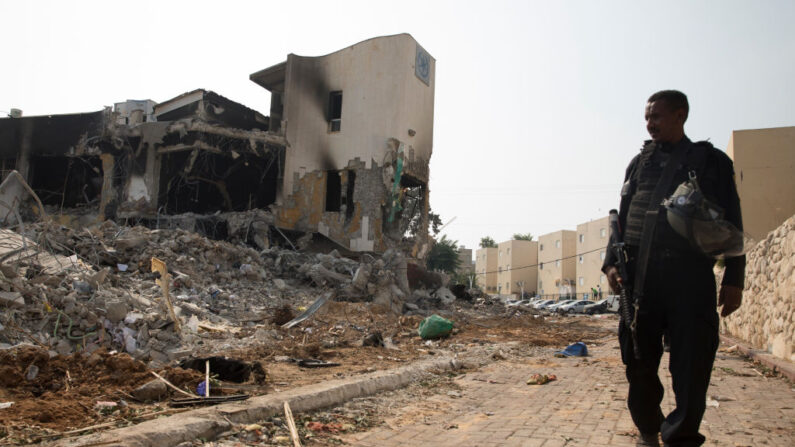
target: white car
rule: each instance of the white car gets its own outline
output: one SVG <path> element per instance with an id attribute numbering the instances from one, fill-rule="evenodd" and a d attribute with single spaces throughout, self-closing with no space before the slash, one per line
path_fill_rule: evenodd
<path id="1" fill-rule="evenodd" d="M 593 303 L 592 301 L 588 300 L 578 300 L 580 301 L 575 301 L 565 305 L 557 307 L 556 310 L 559 313 L 582 313 L 585 307 L 586 306 Z"/>
<path id="2" fill-rule="evenodd" d="M 532 305 L 536 309 L 544 309 L 549 306 L 555 304 L 554 300 L 549 299 L 547 300 L 542 300 Z"/>
<path id="3" fill-rule="evenodd" d="M 551 312 L 556 312 L 556 309 L 560 307 L 573 302 L 577 300 L 564 300 L 556 303 L 545 308 L 547 310 Z"/>

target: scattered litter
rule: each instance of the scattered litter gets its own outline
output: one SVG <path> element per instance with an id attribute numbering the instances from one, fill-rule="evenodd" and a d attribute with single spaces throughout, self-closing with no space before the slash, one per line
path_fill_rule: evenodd
<path id="1" fill-rule="evenodd" d="M 298 359 L 297 362 L 298 366 L 308 368 L 332 367 L 336 366 L 340 366 L 340 363 L 331 362 L 327 362 L 319 359 Z"/>
<path id="2" fill-rule="evenodd" d="M 588 351 L 585 343 L 581 342 L 576 342 L 566 347 L 563 351 L 556 351 L 554 354 L 555 357 L 568 357 L 572 356 L 579 357 L 583 357 L 588 356 Z"/>
<path id="3" fill-rule="evenodd" d="M 207 381 L 202 381 L 197 385 L 196 390 L 196 394 L 200 396 L 209 397 L 207 394 L 208 392 L 207 385 Z"/>
<path id="4" fill-rule="evenodd" d="M 38 366 L 31 364 L 28 368 L 26 374 L 26 380 L 29 381 L 34 381 L 37 376 L 39 372 L 39 370 Z"/>
<path id="5" fill-rule="evenodd" d="M 422 339 L 433 339 L 445 337 L 449 335 L 453 328 L 453 322 L 438 315 L 434 314 L 424 319 L 419 325 L 418 332 Z"/>
<path id="6" fill-rule="evenodd" d="M 11 407 L 14 403 L 15 402 L 0 402 L 0 409 L 6 409 Z"/>
<path id="7" fill-rule="evenodd" d="M 367 335 L 362 341 L 363 346 L 380 347 L 384 346 L 384 340 L 381 332 L 377 331 Z"/>
<path id="8" fill-rule="evenodd" d="M 302 322 L 308 318 L 320 309 L 328 300 L 332 296 L 333 292 L 328 292 L 322 296 L 315 301 L 307 310 L 300 315 L 294 319 L 282 325 L 283 328 L 288 329 Z"/>
<path id="9" fill-rule="evenodd" d="M 327 432 L 335 434 L 344 431 L 342 423 L 325 423 L 313 421 L 308 421 L 305 425 L 306 428 L 314 432 Z"/>
<path id="10" fill-rule="evenodd" d="M 121 272 L 126 272 L 128 269 L 128 265 L 126 264 L 117 263 L 117 270 Z"/>
<path id="11" fill-rule="evenodd" d="M 211 405 L 221 403 L 246 400 L 251 396 L 243 394 L 239 394 L 237 395 L 215 396 L 173 399 L 168 403 L 173 407 L 178 407 L 194 405 Z"/>
<path id="12" fill-rule="evenodd" d="M 526 383 L 529 385 L 543 385 L 553 381 L 557 380 L 557 376 L 550 374 L 532 374 Z"/>
<path id="13" fill-rule="evenodd" d="M 706 406 L 709 407 L 711 407 L 718 408 L 720 405 L 718 401 L 714 399 L 708 398 L 707 398 L 706 402 Z"/>

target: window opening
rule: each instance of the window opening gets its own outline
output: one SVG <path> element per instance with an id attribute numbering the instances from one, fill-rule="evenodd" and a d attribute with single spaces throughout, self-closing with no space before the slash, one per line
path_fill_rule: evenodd
<path id="1" fill-rule="evenodd" d="M 337 132 L 341 131 L 341 122 L 342 100 L 342 91 L 334 91 L 330 93 L 329 100 L 329 130 L 332 132 Z"/>
<path id="2" fill-rule="evenodd" d="M 325 211 L 335 212 L 339 212 L 341 208 L 341 177 L 338 171 L 328 171 L 326 177 L 326 194 Z"/>
<path id="3" fill-rule="evenodd" d="M 354 196 L 356 173 L 352 169 L 347 172 L 347 179 L 345 199 L 346 210 L 345 214 L 347 219 L 351 219 L 353 217 L 355 208 L 354 200 Z"/>

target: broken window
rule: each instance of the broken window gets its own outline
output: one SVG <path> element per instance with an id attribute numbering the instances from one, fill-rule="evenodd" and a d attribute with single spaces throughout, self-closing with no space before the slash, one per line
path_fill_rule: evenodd
<path id="1" fill-rule="evenodd" d="M 342 96 L 342 91 L 332 91 L 329 96 L 329 132 L 339 132 L 341 129 Z"/>
<path id="2" fill-rule="evenodd" d="M 237 157 L 200 150 L 163 153 L 161 163 L 161 195 L 158 205 L 168 214 L 176 214 L 191 212 L 203 214 L 218 211 L 240 211 L 266 207 L 275 201 L 278 184 L 279 166 L 277 155 L 264 158 L 248 154 L 236 154 Z"/>
<path id="3" fill-rule="evenodd" d="M 400 221 L 400 228 L 402 236 L 414 236 L 421 233 L 421 226 L 423 218 L 425 195 L 425 184 L 419 180 L 409 175 L 403 175 L 400 180 L 401 192 L 401 208 L 396 216 Z"/>
<path id="4" fill-rule="evenodd" d="M 102 191 L 103 177 L 102 163 L 98 156 L 74 157 L 50 156 L 38 156 L 31 159 L 29 179 L 31 187 L 36 193 L 44 205 L 53 205 L 60 209 L 67 208 L 73 208 L 98 202 Z"/>
<path id="5" fill-rule="evenodd" d="M 326 194 L 325 211 L 334 212 L 339 212 L 341 208 L 341 176 L 339 172 L 335 171 L 328 171 L 326 177 Z"/>
<path id="6" fill-rule="evenodd" d="M 354 199 L 355 184 L 356 174 L 352 169 L 347 172 L 347 179 L 345 200 L 346 210 L 346 219 L 350 219 L 353 217 L 355 208 Z"/>

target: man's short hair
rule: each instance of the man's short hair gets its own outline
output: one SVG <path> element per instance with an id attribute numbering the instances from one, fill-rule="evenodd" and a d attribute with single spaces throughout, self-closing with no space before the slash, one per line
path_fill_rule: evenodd
<path id="1" fill-rule="evenodd" d="M 687 119 L 689 112 L 689 105 L 687 97 L 684 93 L 676 90 L 663 90 L 657 92 L 650 96 L 647 102 L 649 103 L 657 101 L 663 101 L 674 110 L 684 109 L 685 113 L 685 120 Z"/>

